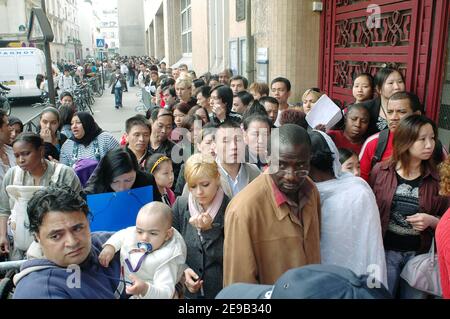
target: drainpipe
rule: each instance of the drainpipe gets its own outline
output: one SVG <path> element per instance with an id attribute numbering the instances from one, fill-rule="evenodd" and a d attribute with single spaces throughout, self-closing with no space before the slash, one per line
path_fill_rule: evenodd
<path id="1" fill-rule="evenodd" d="M 250 83 L 254 83 L 255 73 L 255 60 L 254 39 L 252 35 L 252 17 L 251 8 L 252 10 L 251 1 L 253 0 L 246 0 L 246 27 L 247 49 L 247 66 L 246 68 L 247 76 L 246 76 Z"/>

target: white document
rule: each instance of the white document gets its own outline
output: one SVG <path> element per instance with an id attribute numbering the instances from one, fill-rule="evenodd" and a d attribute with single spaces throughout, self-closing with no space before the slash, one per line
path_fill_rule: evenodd
<path id="1" fill-rule="evenodd" d="M 306 117 L 306 119 L 310 127 L 314 128 L 321 124 L 326 126 L 327 130 L 328 130 L 335 126 L 342 118 L 342 111 L 328 96 L 324 94 L 319 99 L 315 104 L 311 111 Z"/>

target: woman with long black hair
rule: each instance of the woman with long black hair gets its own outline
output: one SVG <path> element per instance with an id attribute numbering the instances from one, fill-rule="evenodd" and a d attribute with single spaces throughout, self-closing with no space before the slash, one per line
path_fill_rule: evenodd
<path id="1" fill-rule="evenodd" d="M 400 274 L 405 264 L 417 254 L 429 252 L 434 233 L 440 217 L 447 210 L 450 198 L 439 195 L 439 175 L 432 158 L 437 138 L 437 129 L 435 123 L 422 115 L 411 115 L 401 120 L 394 134 L 392 158 L 375 166 L 370 176 L 370 184 L 375 194 L 380 214 L 386 259 L 389 291 L 395 297 L 398 292 L 398 297 L 408 299 L 415 298 L 421 299 L 425 297 L 423 293 L 409 286 L 406 281 L 400 278 Z"/>

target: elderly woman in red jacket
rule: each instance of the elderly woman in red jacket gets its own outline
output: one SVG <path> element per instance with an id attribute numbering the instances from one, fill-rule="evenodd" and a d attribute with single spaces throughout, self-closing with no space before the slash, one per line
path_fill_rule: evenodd
<path id="1" fill-rule="evenodd" d="M 370 183 L 375 194 L 380 213 L 386 259 L 389 290 L 394 297 L 407 298 L 425 298 L 424 294 L 409 286 L 400 276 L 403 266 L 415 255 L 429 251 L 432 238 L 440 217 L 448 207 L 448 198 L 439 195 L 439 179 L 438 172 L 432 161 L 432 157 L 437 137 L 437 127 L 430 119 L 420 115 L 411 115 L 402 120 L 394 135 L 392 158 L 375 166 L 370 179 Z"/>

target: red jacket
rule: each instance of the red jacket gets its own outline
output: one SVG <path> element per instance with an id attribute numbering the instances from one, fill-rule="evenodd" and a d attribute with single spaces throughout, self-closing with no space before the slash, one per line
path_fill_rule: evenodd
<path id="1" fill-rule="evenodd" d="M 436 240 L 437 250 L 439 261 L 439 266 L 440 272 L 443 297 L 446 299 L 450 299 L 450 210 L 449 208 L 440 221 L 436 230 Z"/>
<path id="2" fill-rule="evenodd" d="M 364 143 L 356 144 L 353 143 L 345 137 L 344 132 L 345 131 L 339 130 L 329 130 L 327 133 L 333 140 L 335 144 L 338 148 L 342 148 L 349 149 L 353 151 L 359 156 L 360 153 Z"/>
<path id="3" fill-rule="evenodd" d="M 395 164 L 388 162 L 383 162 L 376 165 L 373 170 L 370 177 L 370 183 L 375 195 L 380 213 L 381 223 L 383 238 L 387 230 L 390 218 L 392 203 L 398 184 L 395 168 Z M 439 195 L 439 176 L 437 171 L 427 168 L 423 177 L 423 181 L 419 189 L 419 212 L 426 213 L 438 217 L 442 216 L 449 206 L 449 197 L 444 197 Z M 429 251 L 434 231 L 430 227 L 421 233 L 421 246 L 418 253 L 425 253 Z"/>
<path id="4" fill-rule="evenodd" d="M 364 180 L 369 181 L 369 178 L 372 168 L 371 166 L 372 160 L 375 155 L 379 137 L 379 132 L 367 139 L 360 153 L 360 164 L 361 176 Z M 393 150 L 393 140 L 394 134 L 389 133 L 387 145 L 382 157 L 382 162 L 390 158 L 392 154 Z"/>

